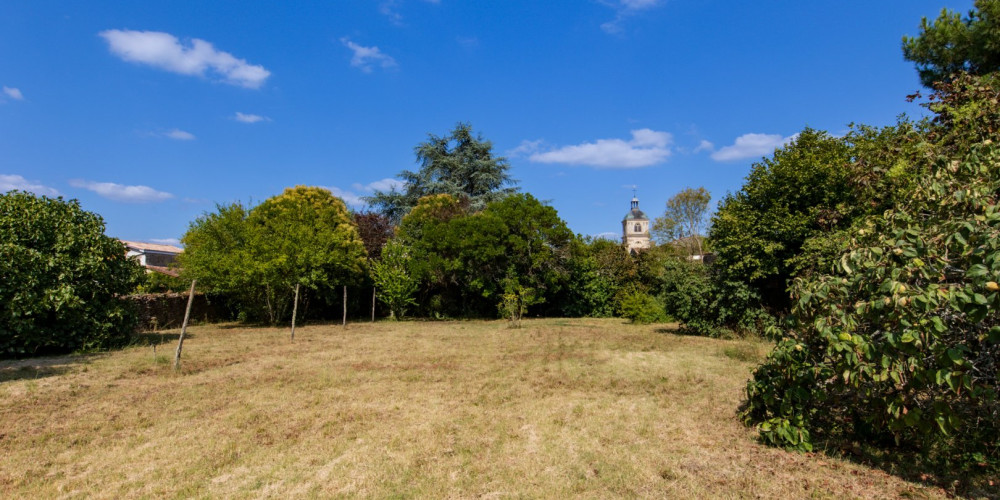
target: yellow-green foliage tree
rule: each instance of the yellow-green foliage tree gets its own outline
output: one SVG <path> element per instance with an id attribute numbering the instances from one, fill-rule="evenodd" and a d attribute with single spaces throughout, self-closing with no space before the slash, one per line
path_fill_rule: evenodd
<path id="1" fill-rule="evenodd" d="M 195 278 L 219 291 L 234 294 L 240 303 L 241 312 L 249 319 L 265 319 L 274 324 L 288 313 L 296 283 L 311 291 L 314 298 L 334 300 L 334 286 L 356 284 L 364 275 L 366 251 L 344 203 L 324 188 L 297 186 L 269 199 L 248 211 L 238 204 L 219 207 L 217 213 L 205 215 L 194 221 L 182 241 L 186 246 L 180 262 L 187 277 Z"/>

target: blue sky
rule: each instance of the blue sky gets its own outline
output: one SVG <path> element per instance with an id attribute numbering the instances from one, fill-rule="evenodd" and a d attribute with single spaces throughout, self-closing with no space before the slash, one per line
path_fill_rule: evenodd
<path id="1" fill-rule="evenodd" d="M 584 234 L 618 233 L 635 185 L 644 211 L 661 215 L 666 199 L 686 187 L 705 186 L 717 201 L 727 192 L 738 190 L 751 165 L 806 126 L 843 134 L 849 122 L 890 125 L 901 112 L 920 117 L 922 110 L 904 98 L 921 87 L 912 64 L 901 59 L 901 36 L 916 35 L 921 16 L 936 17 L 942 7 L 967 12 L 972 1 L 919 0 L 853 1 L 590 0 L 522 1 L 397 0 L 286 2 L 259 1 L 63 2 L 7 0 L 0 25 L 0 191 L 15 188 L 76 199 L 105 218 L 109 235 L 133 240 L 168 241 L 181 237 L 191 220 L 223 201 L 260 201 L 298 183 L 329 187 L 351 204 L 373 189 L 389 187 L 398 171 L 417 168 L 412 149 L 430 133 L 444 135 L 458 122 L 467 121 L 509 161 L 522 189 L 553 205 L 573 231 Z"/>

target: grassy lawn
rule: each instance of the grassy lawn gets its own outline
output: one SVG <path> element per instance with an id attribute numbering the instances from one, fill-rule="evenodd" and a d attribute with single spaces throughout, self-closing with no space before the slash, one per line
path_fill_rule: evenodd
<path id="1" fill-rule="evenodd" d="M 0 362 L 0 497 L 412 497 L 726 497 L 841 498 L 942 497 L 943 491 L 905 481 L 882 471 L 824 455 L 791 453 L 760 445 L 735 416 L 746 379 L 768 348 L 766 344 L 679 336 L 665 332 L 662 326 L 629 326 L 620 320 L 556 319 L 527 321 L 521 330 L 507 330 L 502 322 L 415 322 L 309 326 L 298 329 L 293 343 L 286 329 L 203 326 L 190 328 L 179 375 L 171 367 L 176 330 L 154 356 L 149 345 L 101 355 Z"/>

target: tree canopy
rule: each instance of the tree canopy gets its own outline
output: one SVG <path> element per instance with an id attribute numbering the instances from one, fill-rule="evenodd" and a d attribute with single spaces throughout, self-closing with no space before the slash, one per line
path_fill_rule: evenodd
<path id="1" fill-rule="evenodd" d="M 827 217 L 830 213 L 853 203 L 853 192 L 849 189 L 847 165 L 850 161 L 850 150 L 843 140 L 831 136 L 825 132 L 807 128 L 791 143 L 775 151 L 774 155 L 755 164 L 741 189 L 723 199 L 713 218 L 709 236 L 717 256 L 716 265 L 725 280 L 745 282 L 757 289 L 772 306 L 780 309 L 786 305 L 785 289 L 791 276 L 790 259 L 797 255 L 806 239 L 818 231 L 837 227 L 839 219 Z"/>
<path id="2" fill-rule="evenodd" d="M 104 220 L 98 215 L 81 209 L 78 201 L 38 196 L 26 192 L 13 191 L 0 195 L 0 347 L 0 358 L 67 353 L 75 350 L 118 347 L 128 342 L 135 326 L 135 318 L 121 297 L 131 292 L 142 280 L 143 271 L 140 265 L 126 256 L 126 250 L 122 242 L 104 235 Z"/>
<path id="3" fill-rule="evenodd" d="M 438 194 L 447 194 L 461 200 L 465 200 L 474 211 L 482 210 L 489 203 L 517 191 L 516 182 L 508 173 L 510 166 L 504 157 L 494 156 L 491 142 L 473 134 L 471 123 L 460 123 L 446 136 L 428 135 L 428 140 L 415 146 L 415 154 L 421 168 L 417 171 L 405 170 L 396 175 L 404 182 L 401 192 L 394 189 L 388 192 L 377 191 L 367 199 L 368 203 L 396 223 L 417 204 L 421 197 Z"/>
<path id="4" fill-rule="evenodd" d="M 766 441 L 807 450 L 819 439 L 842 438 L 875 443 L 891 443 L 912 448 L 942 463 L 998 468 L 1000 461 L 1000 427 L 996 416 L 1000 410 L 1000 321 L 1000 210 L 995 197 L 1000 188 L 1000 150 L 991 138 L 984 139 L 966 129 L 965 147 L 955 147 L 959 130 L 936 130 L 926 138 L 949 138 L 941 143 L 926 143 L 920 176 L 896 206 L 857 221 L 841 238 L 841 257 L 832 273 L 796 279 L 793 287 L 794 307 L 780 342 L 747 386 L 748 404 L 743 417 L 757 425 Z M 970 79 L 937 102 L 936 113 L 964 115 L 963 108 L 971 104 L 997 115 L 996 82 Z M 956 125 L 954 121 L 940 120 L 946 127 Z"/>
<path id="5" fill-rule="evenodd" d="M 922 84 L 932 88 L 936 82 L 949 82 L 956 73 L 964 72 L 976 75 L 986 74 L 1000 70 L 1000 0 L 976 0 L 973 8 L 964 18 L 958 13 L 944 8 L 936 20 L 922 19 L 918 37 L 903 37 L 903 58 L 916 63 Z"/>
<path id="6" fill-rule="evenodd" d="M 186 248 L 179 259 L 184 273 L 217 290 L 229 293 L 238 299 L 247 318 L 260 318 L 275 323 L 287 312 L 295 285 L 300 284 L 321 298 L 330 298 L 334 286 L 357 283 L 363 275 L 366 255 L 364 245 L 343 202 L 323 188 L 298 186 L 268 199 L 248 211 L 239 203 L 217 207 L 217 213 L 206 214 L 194 221 L 182 240 Z"/>

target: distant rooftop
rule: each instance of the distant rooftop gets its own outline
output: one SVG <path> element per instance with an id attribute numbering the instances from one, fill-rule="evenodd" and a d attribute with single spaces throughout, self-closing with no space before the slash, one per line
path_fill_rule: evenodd
<path id="1" fill-rule="evenodd" d="M 161 253 L 178 254 L 183 253 L 184 249 L 176 246 L 150 243 L 121 240 L 129 249 L 157 252 Z"/>

